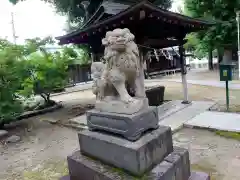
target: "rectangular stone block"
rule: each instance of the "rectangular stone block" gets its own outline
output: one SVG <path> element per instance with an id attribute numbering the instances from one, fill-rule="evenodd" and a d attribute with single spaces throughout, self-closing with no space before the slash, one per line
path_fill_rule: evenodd
<path id="1" fill-rule="evenodd" d="M 182 157 L 181 158 L 182 165 L 180 165 L 184 167 L 183 170 L 183 180 L 191 174 L 190 163 L 190 159 L 188 150 L 187 150 L 183 148 L 177 147 L 175 145 L 174 150 L 174 152 L 173 153 L 178 155 Z"/>
<path id="2" fill-rule="evenodd" d="M 177 154 L 172 153 L 170 154 L 163 160 L 171 164 L 172 165 L 175 172 L 175 180 L 177 176 L 179 180 L 184 180 L 188 179 L 188 178 L 190 175 L 189 176 L 184 178 L 183 175 L 184 174 L 183 171 L 182 160 L 181 156 Z"/>
<path id="3" fill-rule="evenodd" d="M 163 161 L 141 177 L 136 177 L 128 174 L 120 169 L 107 165 L 97 160 L 92 159 L 85 156 L 80 153 L 80 151 L 76 151 L 73 155 L 68 157 L 68 161 L 70 176 L 66 177 L 64 177 L 60 180 L 91 180 L 95 179 L 100 180 L 139 180 L 146 180 L 180 180 L 183 178 L 178 176 L 177 177 L 176 171 L 177 171 L 175 163 L 175 159 L 172 164 L 171 162 Z M 183 180 L 210 180 L 210 178 L 208 174 L 195 172 L 185 179 Z M 182 168 L 185 169 L 183 168 L 185 167 L 178 167 L 179 171 L 184 171 L 180 169 Z"/>
<path id="4" fill-rule="evenodd" d="M 81 152 L 85 155 L 95 158 L 103 162 L 113 166 L 119 168 L 123 169 L 134 175 L 139 176 L 144 173 L 155 165 L 161 162 L 167 155 L 173 151 L 171 128 L 162 126 L 155 130 L 147 133 L 143 136 L 136 142 L 131 142 L 122 138 L 102 133 L 90 131 L 86 130 L 79 133 L 79 139 Z"/>
<path id="5" fill-rule="evenodd" d="M 163 161 L 150 171 L 150 173 L 146 175 L 146 179 L 153 180 L 170 180 L 175 179 L 173 180 L 178 180 L 180 179 L 176 179 L 175 174 L 174 164 L 171 163 L 164 160 L 165 161 Z"/>
<path id="6" fill-rule="evenodd" d="M 80 151 L 76 151 L 72 156 L 67 157 L 68 163 L 70 178 L 70 180 L 118 180 L 129 180 L 133 177 L 131 176 L 126 174 L 117 169 L 100 162 L 100 161 L 95 160 L 81 154 Z"/>
<path id="7" fill-rule="evenodd" d="M 70 176 L 68 175 L 66 176 L 64 176 L 59 179 L 61 180 L 71 180 Z"/>
<path id="8" fill-rule="evenodd" d="M 87 124 L 89 129 L 92 130 L 104 131 L 116 134 L 118 134 L 131 141 L 135 141 L 139 139 L 144 132 L 150 129 L 157 129 L 159 120 L 158 117 L 158 111 L 157 107 L 148 107 L 148 108 L 134 114 L 119 114 L 115 113 L 103 112 L 100 111 L 95 109 L 91 110 L 86 113 L 87 117 Z"/>
<path id="9" fill-rule="evenodd" d="M 189 178 L 191 173 L 190 172 L 190 165 L 189 154 L 187 150 L 183 148 L 175 147 L 172 153 L 167 156 L 164 160 L 165 161 L 166 161 L 173 164 L 175 172 L 175 179 L 178 178 L 180 180 L 185 180 Z"/>
<path id="10" fill-rule="evenodd" d="M 208 174 L 201 172 L 192 172 L 191 175 L 192 176 L 188 179 L 191 180 L 210 180 L 210 176 Z"/>

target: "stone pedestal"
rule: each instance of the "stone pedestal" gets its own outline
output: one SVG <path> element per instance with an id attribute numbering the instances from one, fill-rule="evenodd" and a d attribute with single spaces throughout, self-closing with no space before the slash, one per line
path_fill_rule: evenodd
<path id="1" fill-rule="evenodd" d="M 135 176 L 127 173 L 120 169 L 106 164 L 99 161 L 95 159 L 82 155 L 80 151 L 75 152 L 74 154 L 68 157 L 68 161 L 70 176 L 63 177 L 61 180 L 96 180 L 94 179 L 101 180 L 141 180 L 173 180 L 171 179 L 178 180 L 210 180 L 209 176 L 204 173 L 195 173 L 197 172 L 190 173 L 188 153 L 185 149 L 175 148 L 172 153 L 167 156 L 164 160 L 140 177 Z M 186 163 L 185 160 L 188 160 Z"/>
<path id="2" fill-rule="evenodd" d="M 150 129 L 157 129 L 159 120 L 158 119 L 158 112 L 157 107 L 149 107 L 137 113 L 129 115 L 130 114 L 119 114 L 106 112 L 102 112 L 98 110 L 95 109 L 87 112 L 87 124 L 89 129 L 92 130 L 97 130 L 109 132 L 116 134 L 118 134 L 131 141 L 135 141 L 140 138 L 142 134 L 146 131 Z"/>
<path id="3" fill-rule="evenodd" d="M 99 160 L 107 164 L 110 164 L 117 168 L 123 169 L 133 175 L 140 176 L 150 169 L 155 165 L 162 161 L 167 155 L 173 151 L 173 146 L 172 142 L 171 129 L 168 127 L 159 127 L 159 128 L 148 133 L 134 143 L 124 139 L 106 134 L 95 132 L 93 132 L 86 130 L 79 133 L 79 138 L 81 150 L 82 154 Z"/>
<path id="4" fill-rule="evenodd" d="M 209 174 L 208 176 L 206 173 L 196 172 L 192 172 L 190 178 L 187 180 L 210 180 Z M 70 176 L 68 175 L 69 176 L 65 176 L 61 178 L 59 179 L 61 180 L 71 180 Z M 133 180 L 138 180 L 136 178 Z M 122 178 L 121 180 L 123 180 Z"/>
<path id="5" fill-rule="evenodd" d="M 138 114 L 131 115 L 121 115 L 99 112 L 95 110 L 88 112 L 88 125 L 91 130 L 86 130 L 79 133 L 79 142 L 81 150 L 74 153 L 67 158 L 68 162 L 69 170 L 70 175 L 60 179 L 63 180 L 138 180 L 206 180 L 210 180 L 208 175 L 201 173 L 191 173 L 190 168 L 189 154 L 187 150 L 173 146 L 172 135 L 171 129 L 168 127 L 158 126 L 156 121 L 157 113 L 156 108 L 151 107 L 145 111 Z"/>

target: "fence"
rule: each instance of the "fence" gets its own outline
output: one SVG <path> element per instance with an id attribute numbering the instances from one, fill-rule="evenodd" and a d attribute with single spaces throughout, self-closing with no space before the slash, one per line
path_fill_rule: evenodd
<path id="1" fill-rule="evenodd" d="M 91 75 L 91 64 L 85 65 L 75 64 L 71 64 L 73 65 L 69 65 L 69 70 L 68 68 L 69 74 L 69 85 L 74 85 L 78 83 L 80 83 L 87 82 L 92 80 Z"/>

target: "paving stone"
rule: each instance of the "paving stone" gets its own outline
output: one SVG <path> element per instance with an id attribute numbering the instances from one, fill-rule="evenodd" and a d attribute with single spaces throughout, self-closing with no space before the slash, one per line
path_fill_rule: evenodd
<path id="1" fill-rule="evenodd" d="M 7 135 L 8 133 L 8 131 L 4 130 L 0 130 L 0 138 L 1 138 Z"/>
<path id="2" fill-rule="evenodd" d="M 174 132 L 182 128 L 184 124 L 185 123 L 198 115 L 206 111 L 215 104 L 213 103 L 215 102 L 201 101 L 193 101 L 191 105 L 187 106 L 187 107 L 180 110 L 171 114 L 171 115 L 166 117 L 159 122 L 159 125 L 167 126 L 171 127 L 172 131 Z"/>
<path id="3" fill-rule="evenodd" d="M 20 141 L 22 139 L 18 136 L 14 135 L 11 136 L 6 139 L 7 144 L 8 143 L 15 143 Z"/>
<path id="4" fill-rule="evenodd" d="M 190 127 L 206 128 L 210 129 L 227 131 L 236 132 L 240 132 L 240 115 L 235 113 L 230 113 L 216 112 L 212 112 L 208 111 L 202 113 L 190 120 L 184 123 L 185 126 Z"/>
<path id="5" fill-rule="evenodd" d="M 59 119 L 52 118 L 48 118 L 46 119 L 42 119 L 42 121 L 45 121 L 51 124 L 57 124 L 59 120 Z"/>
<path id="6" fill-rule="evenodd" d="M 87 126 L 87 121 L 85 113 L 84 115 L 78 116 L 74 118 L 70 119 L 70 123 L 76 124 L 84 126 Z"/>
<path id="7" fill-rule="evenodd" d="M 208 174 L 201 172 L 194 172 L 190 175 L 192 176 L 188 179 L 191 180 L 210 180 L 210 176 Z"/>

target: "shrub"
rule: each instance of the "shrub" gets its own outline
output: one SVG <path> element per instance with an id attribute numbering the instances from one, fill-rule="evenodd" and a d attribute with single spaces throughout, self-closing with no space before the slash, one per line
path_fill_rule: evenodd
<path id="1" fill-rule="evenodd" d="M 64 88 L 67 82 L 68 76 L 68 72 L 67 70 L 71 57 L 76 55 L 70 53 L 72 49 L 65 49 L 62 54 L 58 52 L 50 53 L 40 47 L 53 42 L 51 38 L 48 37 L 44 39 L 35 38 L 27 40 L 25 45 L 16 45 L 6 40 L 0 40 L 0 126 L 1 126 L 14 120 L 25 110 L 23 106 L 31 104 L 23 102 L 24 100 L 32 97 L 37 94 L 41 96 L 45 100 L 44 107 L 51 106 L 56 103 L 50 100 L 50 94 L 54 91 Z"/>
<path id="2" fill-rule="evenodd" d="M 14 48 L 10 48 L 2 49 L 0 52 L 0 125 L 2 125 L 11 121 L 23 111 L 22 104 L 21 106 L 21 101 L 19 101 L 17 97 L 17 93 L 21 85 L 23 79 L 21 73 L 25 71 L 22 68 L 24 67 L 22 62 L 17 59 L 18 55 L 17 50 L 17 48 L 12 47 Z"/>
<path id="3" fill-rule="evenodd" d="M 31 74 L 32 75 L 28 77 L 24 80 L 23 85 L 24 89 L 22 92 L 23 95 L 31 94 L 32 91 L 35 95 L 40 95 L 45 101 L 45 106 L 50 106 L 54 104 L 54 102 L 50 100 L 50 94 L 56 90 L 57 89 L 62 89 L 66 86 L 68 77 L 68 65 L 70 62 L 69 58 L 63 54 L 62 56 L 59 52 L 53 53 L 49 53 L 43 50 L 42 51 L 38 53 L 34 53 L 29 56 L 27 61 L 28 65 L 28 68 Z"/>

